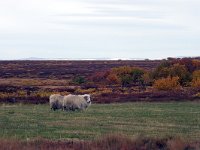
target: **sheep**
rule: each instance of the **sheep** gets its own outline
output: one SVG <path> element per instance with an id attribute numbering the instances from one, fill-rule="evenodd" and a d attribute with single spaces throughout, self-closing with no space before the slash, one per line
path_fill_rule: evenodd
<path id="1" fill-rule="evenodd" d="M 90 106 L 91 104 L 91 99 L 89 94 L 79 95 L 74 95 L 70 94 L 66 96 L 64 96 L 63 103 L 63 110 L 68 111 L 73 110 L 71 111 L 80 110 L 84 110 Z"/>
<path id="2" fill-rule="evenodd" d="M 56 109 L 62 109 L 63 111 L 63 100 L 64 96 L 62 96 L 59 94 L 54 94 L 49 97 L 50 108 L 52 111 L 52 108 L 55 112 Z"/>

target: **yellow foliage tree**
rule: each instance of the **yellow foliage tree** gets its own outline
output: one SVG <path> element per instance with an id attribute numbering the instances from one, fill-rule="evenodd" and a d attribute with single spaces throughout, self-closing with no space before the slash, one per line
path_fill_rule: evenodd
<path id="1" fill-rule="evenodd" d="M 179 81 L 179 77 L 170 77 L 169 75 L 169 77 L 156 80 L 153 85 L 153 86 L 155 89 L 168 91 L 169 90 L 179 89 L 181 87 Z"/>

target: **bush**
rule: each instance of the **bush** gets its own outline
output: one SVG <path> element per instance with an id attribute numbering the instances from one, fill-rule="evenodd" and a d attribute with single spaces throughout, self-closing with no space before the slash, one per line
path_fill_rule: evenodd
<path id="1" fill-rule="evenodd" d="M 170 90 L 179 89 L 180 87 L 179 80 L 178 82 L 179 78 L 180 77 L 166 77 L 168 78 L 164 78 L 156 80 L 153 85 L 154 88 L 160 90 Z"/>
<path id="2" fill-rule="evenodd" d="M 186 65 L 175 64 L 174 65 L 170 67 L 170 73 L 169 75 L 173 77 L 174 77 L 178 76 L 179 78 L 179 83 L 182 85 L 187 85 L 187 83 L 191 82 L 192 78 L 191 77 L 191 73 L 189 73 L 186 67 L 184 66 Z"/>
<path id="3" fill-rule="evenodd" d="M 73 83 L 78 84 L 82 84 L 86 82 L 86 79 L 84 77 L 80 76 L 76 76 L 73 80 Z"/>
<path id="4" fill-rule="evenodd" d="M 129 66 L 123 66 L 119 67 L 116 67 L 111 69 L 111 72 L 119 76 L 122 76 L 126 74 L 131 74 L 133 68 Z"/>
<path id="5" fill-rule="evenodd" d="M 151 72 L 147 72 L 145 73 L 144 73 L 142 77 L 143 81 L 144 84 L 147 85 L 152 85 L 153 81 L 152 77 L 151 76 Z"/>
<path id="6" fill-rule="evenodd" d="M 198 69 L 200 69 L 200 60 L 193 60 L 192 62 L 194 67 L 195 67 L 196 71 Z"/>
<path id="7" fill-rule="evenodd" d="M 194 87 L 200 87 L 200 70 L 197 70 L 193 72 L 192 77 L 193 78 L 192 81 L 191 86 Z"/>
<path id="8" fill-rule="evenodd" d="M 109 74 L 106 79 L 107 79 L 107 81 L 111 84 L 119 84 L 120 83 L 120 79 L 119 78 L 116 74 L 112 73 L 113 74 Z"/>
<path id="9" fill-rule="evenodd" d="M 193 72 L 192 76 L 193 80 L 195 80 L 200 79 L 200 70 L 197 70 Z"/>
<path id="10" fill-rule="evenodd" d="M 127 74 L 128 75 L 125 75 L 121 76 L 121 85 L 124 87 L 129 86 L 127 85 L 131 84 L 132 80 L 131 76 Z"/>
<path id="11" fill-rule="evenodd" d="M 136 83 L 143 83 L 144 81 L 143 76 L 145 72 L 143 72 L 145 71 L 139 68 L 133 68 L 132 72 L 131 73 L 133 82 Z"/>
<path id="12" fill-rule="evenodd" d="M 88 78 L 90 82 L 91 81 L 97 83 L 101 83 L 102 84 L 106 82 L 106 80 L 107 76 L 111 73 L 108 71 L 103 71 L 99 72 L 96 72 L 93 74 Z"/>
<path id="13" fill-rule="evenodd" d="M 191 74 L 188 70 L 185 65 L 182 65 L 178 63 L 171 65 L 164 63 L 166 64 L 162 64 L 156 68 L 152 74 L 152 76 L 154 79 L 167 78 L 168 76 L 173 77 L 177 77 L 175 76 L 179 77 L 179 82 L 180 84 L 185 86 L 189 84 L 187 83 L 190 83 L 192 79 Z"/>
<path id="14" fill-rule="evenodd" d="M 192 82 L 191 86 L 193 87 L 200 88 L 200 78 L 198 79 L 193 79 Z"/>
<path id="15" fill-rule="evenodd" d="M 122 66 L 120 67 L 116 67 L 111 69 L 109 79 L 113 81 L 118 82 L 120 81 L 122 86 L 126 86 L 132 83 L 139 84 L 143 84 L 144 82 L 143 76 L 145 72 L 143 69 L 134 67 L 126 66 Z"/>

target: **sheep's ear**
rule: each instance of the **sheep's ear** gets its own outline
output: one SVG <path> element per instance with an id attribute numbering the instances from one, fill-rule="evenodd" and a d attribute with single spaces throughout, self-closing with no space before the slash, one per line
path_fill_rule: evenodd
<path id="1" fill-rule="evenodd" d="M 84 96 L 84 99 L 87 101 L 88 100 L 88 96 Z"/>

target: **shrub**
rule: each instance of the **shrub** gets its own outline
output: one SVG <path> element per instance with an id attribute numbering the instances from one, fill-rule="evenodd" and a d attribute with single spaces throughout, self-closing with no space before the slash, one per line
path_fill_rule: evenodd
<path id="1" fill-rule="evenodd" d="M 197 70 L 193 72 L 192 77 L 193 78 L 192 81 L 191 86 L 194 87 L 200 87 L 200 70 Z"/>
<path id="2" fill-rule="evenodd" d="M 182 65 L 178 63 L 172 65 L 166 64 L 164 64 L 159 66 L 153 71 L 152 76 L 154 79 L 167 78 L 168 76 L 173 77 L 177 77 L 175 76 L 179 77 L 179 82 L 180 84 L 185 86 L 186 85 L 190 82 L 191 82 L 192 79 L 191 74 L 188 70 L 185 65 Z"/>
<path id="3" fill-rule="evenodd" d="M 194 87 L 198 87 L 196 88 L 200 87 L 200 78 L 196 79 L 193 79 L 192 82 L 191 86 Z"/>
<path id="4" fill-rule="evenodd" d="M 171 77 L 175 77 L 178 76 L 179 78 L 179 83 L 182 85 L 187 85 L 187 83 L 191 82 L 192 77 L 191 76 L 191 75 L 188 71 L 186 67 L 183 65 L 178 64 L 174 64 L 174 65 L 170 67 L 170 71 L 169 74 Z"/>
<path id="5" fill-rule="evenodd" d="M 168 78 L 164 78 L 156 80 L 153 85 L 154 88 L 160 90 L 170 90 L 179 89 L 180 87 L 180 85 L 178 81 L 179 79 L 179 77 L 166 77 Z"/>
<path id="6" fill-rule="evenodd" d="M 132 79 L 130 75 L 124 75 L 122 76 L 121 77 L 121 84 L 124 88 L 125 87 L 130 84 L 131 84 Z"/>
<path id="7" fill-rule="evenodd" d="M 73 80 L 73 83 L 78 84 L 82 84 L 86 82 L 86 79 L 84 77 L 80 76 L 76 76 Z"/>
<path id="8" fill-rule="evenodd" d="M 197 70 L 193 72 L 192 76 L 193 80 L 195 80 L 200 79 L 200 70 Z"/>
<path id="9" fill-rule="evenodd" d="M 116 67 L 111 69 L 110 74 L 108 79 L 109 79 L 115 82 L 119 82 L 119 80 L 122 86 L 126 86 L 132 83 L 139 84 L 143 84 L 144 81 L 143 76 L 145 72 L 143 69 L 139 68 L 132 67 L 128 66 L 123 66 L 119 67 Z"/>
<path id="10" fill-rule="evenodd" d="M 106 79 L 107 79 L 108 82 L 112 84 L 119 84 L 120 83 L 120 79 L 119 78 L 116 74 L 112 73 L 113 74 L 109 74 Z"/>
<path id="11" fill-rule="evenodd" d="M 193 59 L 189 58 L 184 58 L 180 59 L 177 59 L 172 62 L 173 64 L 177 64 L 184 65 L 189 72 L 191 73 L 196 69 L 193 63 Z"/>
<path id="12" fill-rule="evenodd" d="M 133 68 L 133 69 L 131 73 L 133 82 L 136 83 L 143 83 L 144 82 L 143 78 L 144 72 L 145 74 L 144 70 L 143 70 L 139 68 Z"/>
<path id="13" fill-rule="evenodd" d="M 122 66 L 120 67 L 116 67 L 111 69 L 111 72 L 119 76 L 125 75 L 126 74 L 131 74 L 132 70 L 132 67 L 128 66 Z"/>
<path id="14" fill-rule="evenodd" d="M 89 80 L 93 82 L 100 83 L 98 82 L 102 83 L 106 82 L 106 80 L 107 76 L 111 73 L 108 71 L 100 71 L 102 72 L 97 72 L 93 74 L 89 77 Z"/>
<path id="15" fill-rule="evenodd" d="M 194 69 L 200 69 L 200 60 L 193 60 L 192 62 L 194 67 L 196 68 Z"/>
<path id="16" fill-rule="evenodd" d="M 151 73 L 149 72 L 147 72 L 143 74 L 142 78 L 145 85 L 152 85 L 153 81 L 152 76 L 151 78 Z"/>

